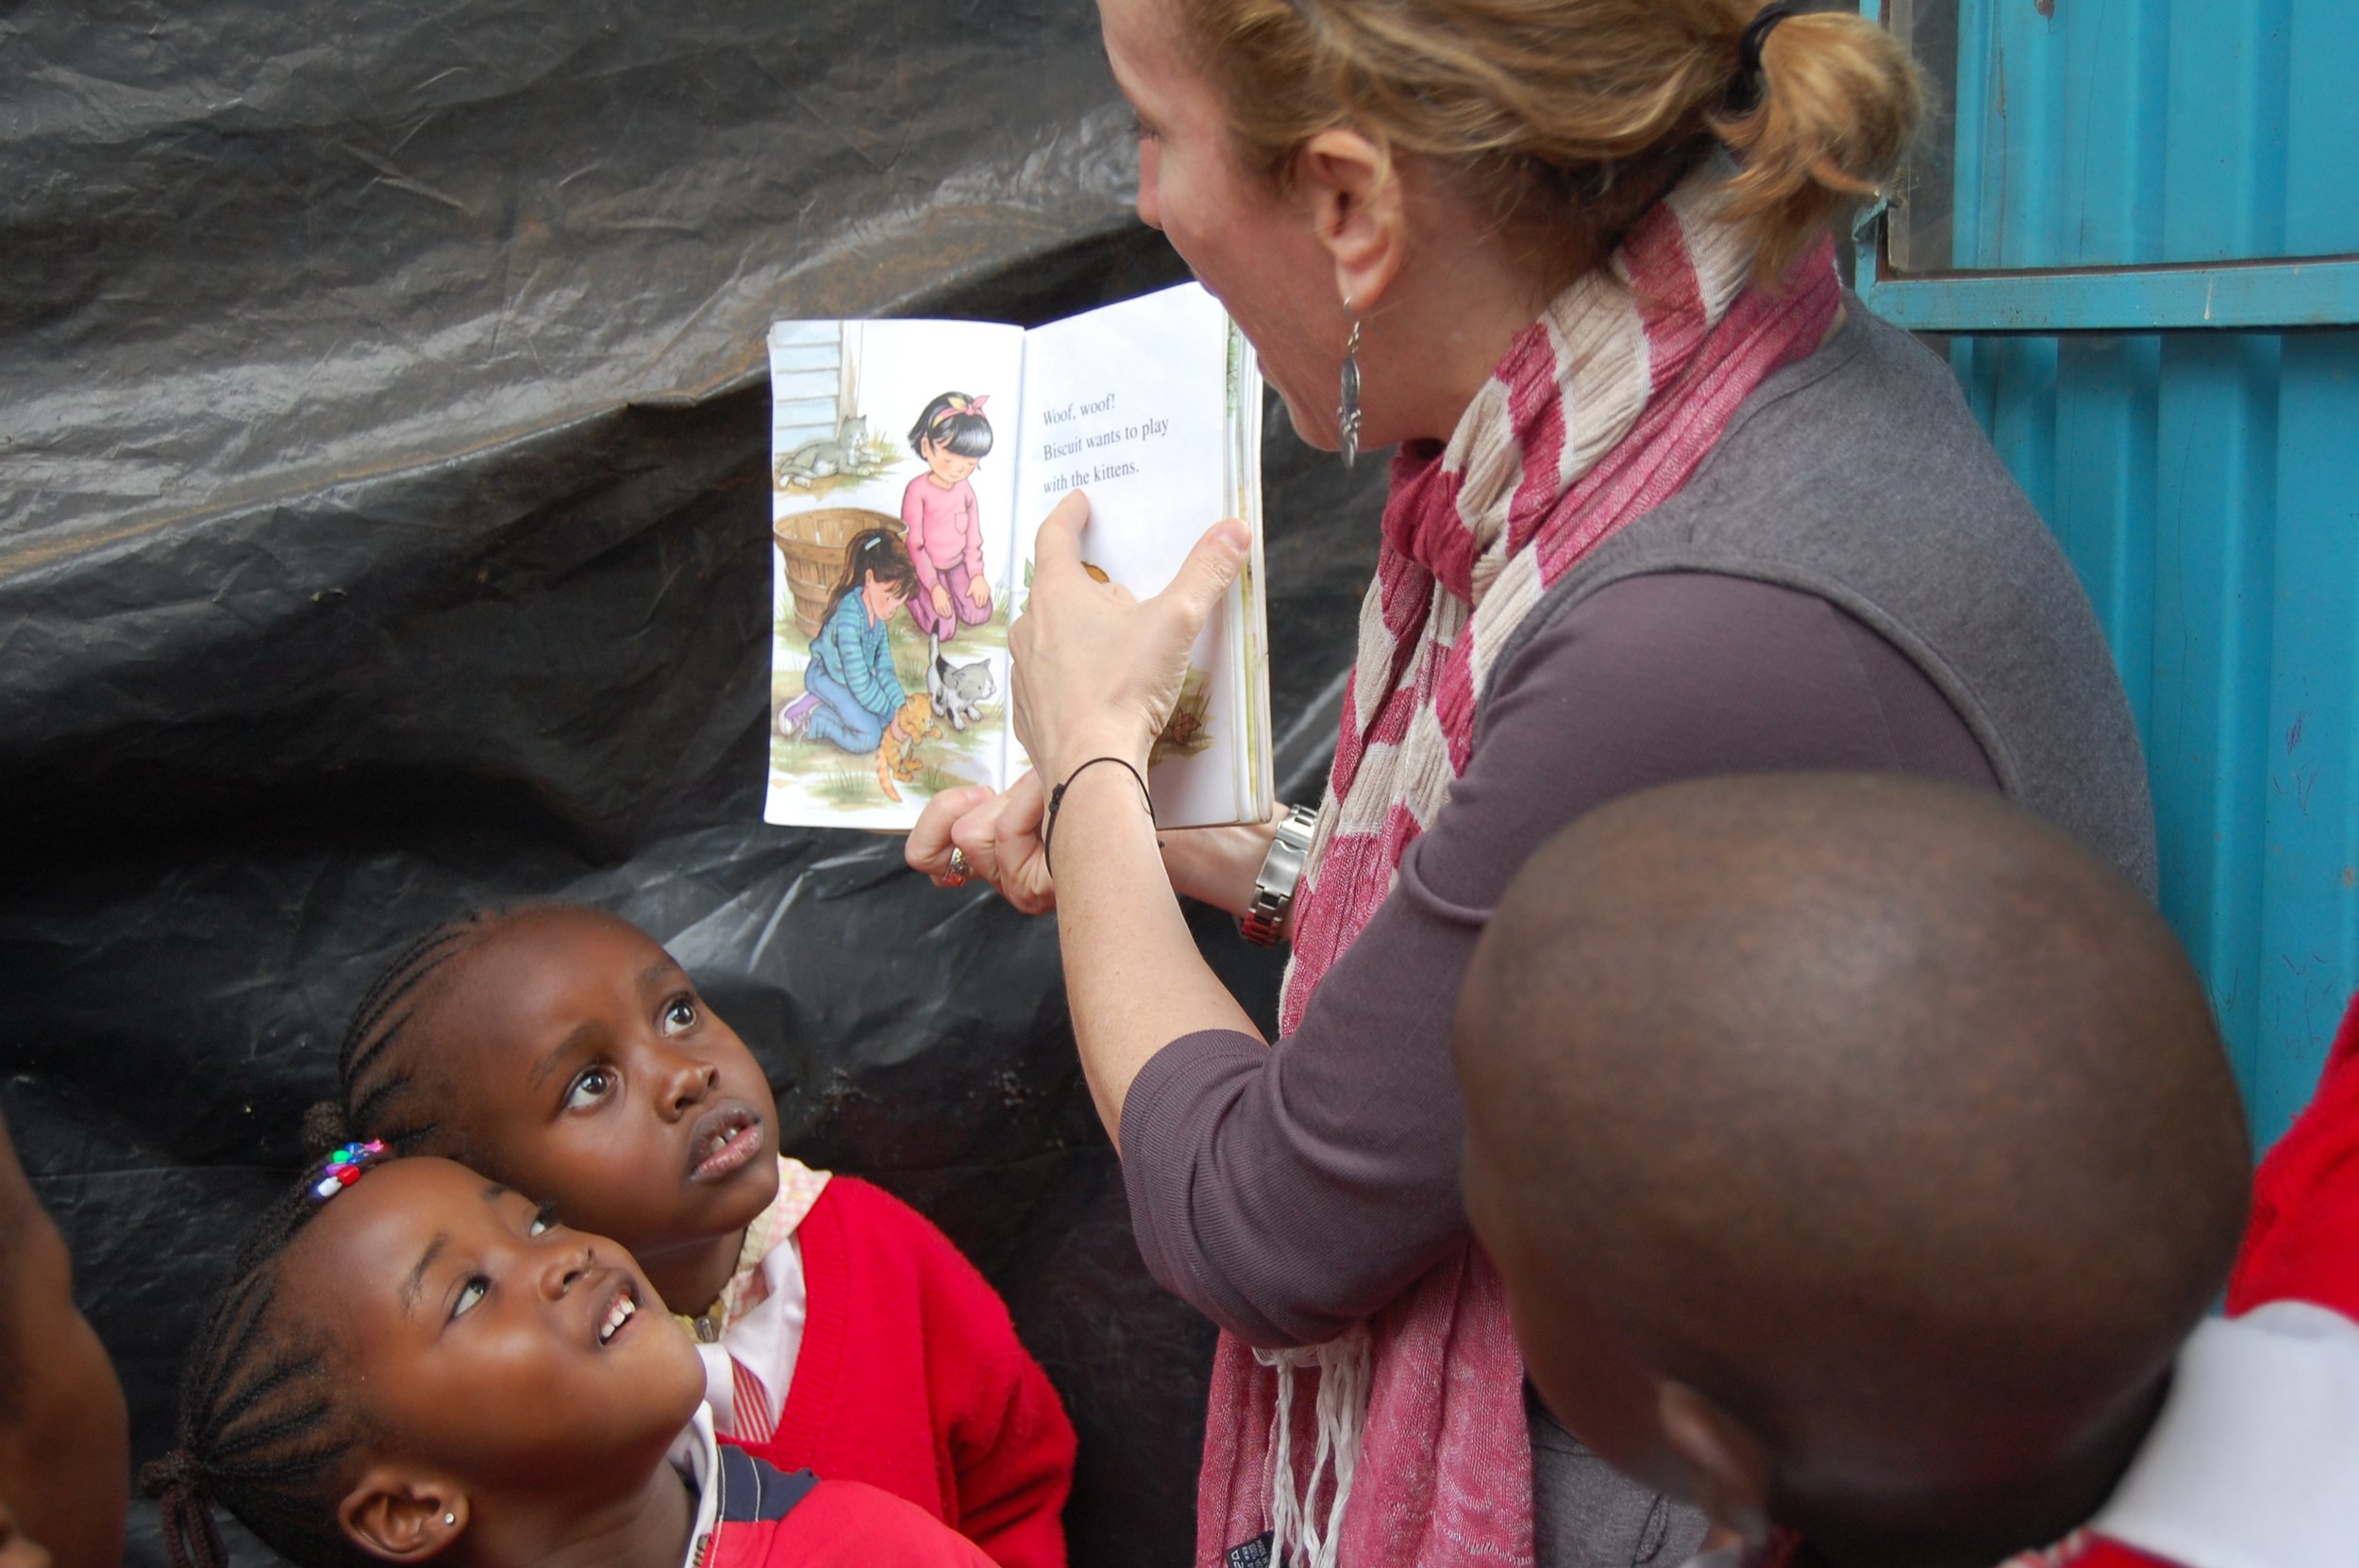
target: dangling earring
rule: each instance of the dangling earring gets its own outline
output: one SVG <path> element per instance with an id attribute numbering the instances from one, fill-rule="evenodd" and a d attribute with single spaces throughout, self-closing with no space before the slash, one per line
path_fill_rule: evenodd
<path id="1" fill-rule="evenodd" d="M 1339 404 L 1337 413 L 1339 450 L 1344 464 L 1347 470 L 1353 466 L 1359 449 L 1361 380 L 1356 356 L 1360 342 L 1362 323 L 1347 296 L 1344 303 L 1350 319 L 1350 330 L 1341 369 Z"/>

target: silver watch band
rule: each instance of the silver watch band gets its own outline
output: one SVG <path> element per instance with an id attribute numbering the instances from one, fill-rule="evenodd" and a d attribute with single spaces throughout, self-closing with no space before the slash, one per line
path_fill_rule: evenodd
<path id="1" fill-rule="evenodd" d="M 1257 876 L 1248 909 L 1238 920 L 1240 934 L 1260 945 L 1274 945 L 1282 933 L 1305 864 L 1317 820 L 1316 809 L 1297 805 L 1277 820 L 1271 843 Z"/>

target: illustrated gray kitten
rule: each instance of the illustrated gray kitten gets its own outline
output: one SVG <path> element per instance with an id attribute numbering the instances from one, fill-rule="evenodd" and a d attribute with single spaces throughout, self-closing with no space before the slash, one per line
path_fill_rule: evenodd
<path id="1" fill-rule="evenodd" d="M 926 683 L 937 715 L 947 719 L 954 728 L 963 731 L 968 722 L 980 719 L 980 704 L 995 694 L 995 685 L 987 659 L 955 666 L 944 659 L 938 634 L 929 636 L 930 655 Z"/>
<path id="2" fill-rule="evenodd" d="M 868 440 L 867 422 L 864 415 L 847 415 L 841 420 L 835 437 L 808 443 L 779 460 L 778 467 L 779 479 L 798 478 L 807 480 L 841 473 L 852 465 L 858 451 Z"/>

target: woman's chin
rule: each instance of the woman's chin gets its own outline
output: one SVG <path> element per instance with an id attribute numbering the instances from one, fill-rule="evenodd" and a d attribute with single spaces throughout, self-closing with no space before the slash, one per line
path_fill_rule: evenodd
<path id="1" fill-rule="evenodd" d="M 1278 392 L 1292 429 L 1299 441 L 1317 450 L 1332 453 L 1340 449 L 1332 409 L 1305 409 L 1285 388 L 1265 378 L 1265 384 Z"/>

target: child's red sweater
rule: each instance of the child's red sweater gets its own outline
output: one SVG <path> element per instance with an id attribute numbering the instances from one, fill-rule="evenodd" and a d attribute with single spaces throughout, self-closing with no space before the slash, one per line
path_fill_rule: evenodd
<path id="1" fill-rule="evenodd" d="M 1064 1568 L 1062 1512 L 1070 1486 L 1077 1440 L 1054 1390 L 1018 1339 L 1004 1303 L 962 1253 L 926 1219 L 874 1185 L 835 1175 L 797 1229 L 808 1289 L 807 1317 L 791 1383 L 774 1437 L 747 1447 L 785 1472 L 808 1468 L 828 1480 L 861 1480 L 914 1502 L 975 1543 L 1003 1568 Z"/>

